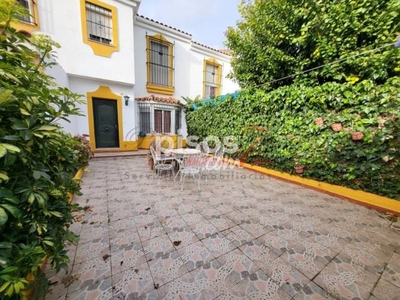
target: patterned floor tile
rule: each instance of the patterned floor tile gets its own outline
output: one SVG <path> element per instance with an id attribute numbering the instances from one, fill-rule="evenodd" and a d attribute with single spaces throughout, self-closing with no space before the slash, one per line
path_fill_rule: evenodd
<path id="1" fill-rule="evenodd" d="M 267 247 L 259 240 L 256 239 L 254 240 L 242 245 L 239 249 L 248 257 L 260 267 L 267 265 L 277 258 L 278 256 L 277 254 L 273 252 L 270 248 Z"/>
<path id="2" fill-rule="evenodd" d="M 224 216 L 229 218 L 231 220 L 238 225 L 239 225 L 251 219 L 250 218 L 250 217 L 242 212 L 238 210 L 235 210 L 231 212 L 224 215 Z"/>
<path id="3" fill-rule="evenodd" d="M 177 215 L 170 218 L 167 218 L 160 220 L 161 225 L 162 225 L 167 233 L 174 232 L 172 231 L 177 231 L 182 228 L 184 228 L 188 226 L 186 222 L 183 220 L 181 216 Z"/>
<path id="4" fill-rule="evenodd" d="M 378 280 L 379 276 L 366 270 L 359 265 L 352 263 L 354 261 L 347 259 L 344 255 L 340 254 L 332 260 L 313 281 L 330 294 L 336 297 L 340 297 L 348 299 L 355 299 L 353 298 L 365 299 L 369 297 L 370 293 Z"/>
<path id="5" fill-rule="evenodd" d="M 384 279 L 400 288 L 400 254 L 398 253 L 394 253 L 385 270 L 382 276 Z"/>
<path id="6" fill-rule="evenodd" d="M 154 226 L 155 226 L 159 225 L 159 221 L 156 215 L 150 214 L 140 214 L 142 215 L 135 216 L 133 219 L 137 227 L 143 227 L 147 225 Z"/>
<path id="7" fill-rule="evenodd" d="M 232 242 L 236 247 L 239 247 L 244 244 L 254 239 L 248 232 L 241 227 L 237 225 L 238 226 L 233 227 L 228 230 L 224 232 L 224 234 L 228 240 Z"/>
<path id="8" fill-rule="evenodd" d="M 217 210 L 222 214 L 226 214 L 231 212 L 235 209 L 234 208 L 232 205 L 226 204 L 222 204 L 222 203 L 214 207 Z"/>
<path id="9" fill-rule="evenodd" d="M 184 261 L 186 266 L 189 271 L 191 271 L 204 265 L 208 263 L 214 259 L 214 257 L 211 253 L 204 245 L 202 242 L 199 241 L 183 248 L 179 249 L 178 252 L 181 256 L 181 260 Z"/>
<path id="10" fill-rule="evenodd" d="M 205 219 L 209 220 L 210 219 L 215 218 L 221 215 L 222 213 L 218 210 L 214 208 L 210 207 L 209 208 L 202 210 L 201 213 Z"/>
<path id="11" fill-rule="evenodd" d="M 161 286 L 189 272 L 185 265 L 185 261 L 182 259 L 177 251 L 173 251 L 162 255 L 156 258 L 152 259 L 149 263 L 150 270 L 156 286 Z"/>
<path id="12" fill-rule="evenodd" d="M 158 297 L 157 299 L 166 299 L 183 300 L 187 299 L 188 300 L 204 300 L 200 290 L 194 282 L 192 275 L 188 273 L 167 284 L 162 286 L 157 289 Z"/>
<path id="13" fill-rule="evenodd" d="M 220 231 L 223 231 L 231 228 L 237 226 L 232 220 L 227 217 L 227 215 L 219 215 L 208 220 Z"/>
<path id="14" fill-rule="evenodd" d="M 232 299 L 246 297 L 249 299 L 277 299 L 288 300 L 292 298 L 280 288 L 280 286 L 261 270 L 259 270 L 240 282 L 228 291 L 230 298 L 226 299 Z"/>
<path id="15" fill-rule="evenodd" d="M 219 296 L 227 292 L 229 288 L 235 285 L 233 278 L 229 275 L 231 268 L 229 265 L 222 266 L 217 260 L 214 260 L 209 263 L 204 265 L 201 267 L 194 270 L 190 273 L 194 279 L 193 287 L 195 285 L 196 290 L 201 292 L 205 299 L 209 300 L 214 299 Z"/>
<path id="16" fill-rule="evenodd" d="M 174 229 L 174 231 L 169 231 L 168 235 L 173 244 L 176 249 L 179 249 L 185 247 L 198 241 L 199 241 L 198 237 L 196 236 L 190 227 L 181 227 L 183 228 Z"/>
<path id="17" fill-rule="evenodd" d="M 217 258 L 217 261 L 221 264 L 222 268 L 230 270 L 227 272 L 230 277 L 232 277 L 234 282 L 237 283 L 255 272 L 261 268 L 254 262 L 245 255 L 238 248 L 232 251 Z"/>
<path id="18" fill-rule="evenodd" d="M 118 244 L 112 244 L 111 249 L 111 259 L 112 273 L 113 275 L 121 272 L 125 270 L 133 268 L 146 262 L 146 259 L 144 251 L 140 242 L 133 242 L 135 243 L 116 245 Z"/>
<path id="19" fill-rule="evenodd" d="M 324 290 L 313 282 L 310 282 L 310 283 L 297 293 L 293 300 L 336 300 L 337 298 L 330 295 Z"/>
<path id="20" fill-rule="evenodd" d="M 162 256 L 171 252 L 175 250 L 173 244 L 167 235 L 166 234 L 146 241 L 142 243 L 146 258 L 148 261 Z"/>
<path id="21" fill-rule="evenodd" d="M 153 281 L 147 262 L 137 267 L 130 269 L 113 276 L 112 285 L 112 291 L 113 299 L 121 299 L 125 300 L 132 299 L 137 299 L 152 292 L 155 288 L 154 281 Z M 104 297 L 103 299 L 112 299 Z"/>
<path id="22" fill-rule="evenodd" d="M 74 265 L 70 276 L 72 281 L 68 289 L 68 293 L 81 289 L 84 289 L 97 283 L 102 280 L 111 276 L 111 268 L 110 259 L 96 258 L 91 260 L 90 260 Z"/>
<path id="23" fill-rule="evenodd" d="M 189 225 L 206 221 L 206 219 L 200 213 L 192 212 L 188 212 L 188 213 L 181 215 L 182 219 Z"/>
<path id="24" fill-rule="evenodd" d="M 249 181 L 250 171 L 242 169 L 223 170 L 224 180 L 215 179 L 202 182 L 201 191 L 197 191 L 195 184 L 187 184 L 181 192 L 179 183 L 161 178 L 159 187 L 145 158 L 138 157 L 98 158 L 90 162 L 91 172 L 86 174 L 82 183 L 83 196 L 78 196 L 73 199 L 85 209 L 74 214 L 80 219 L 70 228 L 81 236 L 80 244 L 70 253 L 72 258 L 76 256 L 75 272 L 80 275 L 69 283 L 68 299 L 203 299 L 284 299 L 294 295 L 294 299 L 335 299 L 313 282 L 306 283 L 313 277 L 330 292 L 343 298 L 357 296 L 369 300 L 397 299 L 399 294 L 398 259 L 400 252 L 400 232 L 389 228 L 390 222 L 372 210 L 314 191 L 267 177 Z M 46 299 L 66 299 L 67 291 L 63 279 L 73 273 L 60 277 L 51 271 L 47 275 L 58 280 Z M 163 285 L 154 285 L 149 266 L 149 262 L 157 273 Z M 370 296 L 366 293 L 375 277 L 383 275 Z M 184 274 L 175 271 L 178 264 L 182 270 L 193 270 Z M 125 178 L 127 166 L 135 166 L 129 169 L 129 178 Z M 111 264 L 111 278 L 109 271 L 105 266 Z M 114 290 L 110 284 L 110 277 L 114 285 Z"/>
<path id="25" fill-rule="evenodd" d="M 93 300 L 102 299 L 111 299 L 112 297 L 111 278 L 107 278 L 102 280 L 101 280 L 83 288 L 75 291 L 71 293 L 68 293 L 66 299 L 71 300 L 84 300 L 89 299 Z"/>
<path id="26" fill-rule="evenodd" d="M 321 271 L 337 254 L 337 253 L 322 245 L 317 243 L 305 240 L 300 242 L 290 245 L 286 252 L 282 254 L 282 258 L 287 262 L 309 278 L 310 280 Z"/>
<path id="27" fill-rule="evenodd" d="M 112 222 L 109 223 L 109 234 L 111 237 L 117 233 L 121 231 L 128 230 L 136 230 L 135 222 L 133 217 L 131 218 L 127 218 L 125 219 Z"/>
<path id="28" fill-rule="evenodd" d="M 271 262 L 261 264 L 261 269 L 273 280 L 288 294 L 291 296 L 294 296 L 306 286 L 310 281 L 307 277 L 302 274 L 296 269 L 279 257 Z"/>
<path id="29" fill-rule="evenodd" d="M 159 225 L 150 225 L 139 227 L 137 229 L 140 239 L 143 242 L 149 239 L 160 236 L 166 233 L 163 226 L 162 227 L 160 223 Z"/>
<path id="30" fill-rule="evenodd" d="M 78 244 L 77 251 L 74 263 L 76 264 L 88 260 L 96 258 L 102 258 L 105 256 L 109 256 L 110 254 L 109 243 L 109 239 L 108 238 L 104 238 L 102 239 L 94 240 L 86 243 Z"/>
<path id="31" fill-rule="evenodd" d="M 207 238 L 217 233 L 218 231 L 218 229 L 208 221 L 205 222 L 197 223 L 196 223 L 189 226 L 200 240 Z"/>
<path id="32" fill-rule="evenodd" d="M 387 264 L 390 260 L 393 254 L 392 252 L 385 251 L 380 248 L 379 244 L 366 246 L 364 243 L 356 243 L 352 242 L 344 247 L 343 251 L 339 255 L 344 256 L 348 259 L 352 261 L 352 264 L 358 266 L 358 267 L 380 275 L 383 271 Z"/>
<path id="33" fill-rule="evenodd" d="M 222 233 L 217 233 L 207 238 L 202 240 L 202 242 L 205 246 L 211 253 L 216 258 L 231 251 L 237 247 Z"/>
<path id="34" fill-rule="evenodd" d="M 380 279 L 378 283 L 372 292 L 372 295 L 381 300 L 398 300 L 399 298 L 400 292 L 400 288 L 392 284 L 384 279 Z"/>
<path id="35" fill-rule="evenodd" d="M 262 225 L 263 224 L 258 223 L 253 220 L 245 222 L 239 225 L 241 227 L 249 233 L 254 239 L 259 237 L 271 231 L 271 229 Z"/>

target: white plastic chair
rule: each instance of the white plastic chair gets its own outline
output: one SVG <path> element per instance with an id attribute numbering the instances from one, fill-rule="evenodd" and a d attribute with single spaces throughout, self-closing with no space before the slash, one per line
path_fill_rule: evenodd
<path id="1" fill-rule="evenodd" d="M 158 174 L 158 186 L 160 183 L 160 179 L 162 171 L 171 172 L 173 177 L 175 176 L 174 172 L 174 168 L 173 161 L 176 159 L 173 157 L 164 156 L 157 154 L 153 147 L 150 147 L 150 151 L 153 159 L 155 173 Z M 169 161 L 171 163 L 165 163 Z"/>

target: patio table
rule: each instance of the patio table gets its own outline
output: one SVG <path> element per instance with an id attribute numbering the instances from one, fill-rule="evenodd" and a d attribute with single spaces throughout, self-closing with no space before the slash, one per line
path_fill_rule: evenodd
<path id="1" fill-rule="evenodd" d="M 181 163 L 180 163 L 184 157 L 191 156 L 199 155 L 201 152 L 201 151 L 197 149 L 185 148 L 179 148 L 175 149 L 171 149 L 167 151 L 175 155 L 175 159 L 177 160 L 179 165 L 179 169 L 174 178 L 174 181 L 180 172 Z"/>

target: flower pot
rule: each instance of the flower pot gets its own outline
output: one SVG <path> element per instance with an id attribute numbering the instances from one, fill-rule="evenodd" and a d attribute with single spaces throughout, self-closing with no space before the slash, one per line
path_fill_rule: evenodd
<path id="1" fill-rule="evenodd" d="M 341 129 L 343 128 L 341 123 L 335 123 L 331 125 L 332 130 L 336 132 L 343 130 Z"/>
<path id="2" fill-rule="evenodd" d="M 319 126 L 323 125 L 324 123 L 324 121 L 322 117 L 318 117 L 320 118 L 316 118 L 314 121 L 315 124 Z"/>
<path id="3" fill-rule="evenodd" d="M 355 141 L 362 140 L 364 136 L 365 135 L 361 132 L 350 132 L 350 134 L 353 140 Z"/>
<path id="4" fill-rule="evenodd" d="M 299 165 L 294 167 L 297 174 L 302 174 L 304 171 L 304 167 L 303 165 Z"/>

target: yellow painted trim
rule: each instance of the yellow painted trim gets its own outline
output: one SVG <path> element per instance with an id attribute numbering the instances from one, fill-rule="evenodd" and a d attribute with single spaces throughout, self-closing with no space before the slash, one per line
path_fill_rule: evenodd
<path id="1" fill-rule="evenodd" d="M 123 151 L 129 151 L 138 150 L 138 142 L 136 141 L 123 141 L 122 143 L 122 147 L 121 147 Z"/>
<path id="2" fill-rule="evenodd" d="M 336 196 L 347 199 L 353 202 L 384 212 L 390 212 L 396 215 L 400 216 L 400 201 L 381 196 L 367 192 L 327 183 L 304 178 L 286 173 L 244 163 L 240 163 L 229 160 L 231 162 L 244 167 L 244 168 L 268 175 L 279 179 L 300 185 Z"/>
<path id="3" fill-rule="evenodd" d="M 79 169 L 76 173 L 73 179 L 74 180 L 80 182 L 81 178 L 82 179 L 84 172 L 84 170 L 83 169 Z M 71 203 L 73 201 L 74 195 L 75 194 L 69 193 L 68 192 L 68 196 L 69 198 L 68 203 Z"/>
<path id="4" fill-rule="evenodd" d="M 208 58 L 210 59 L 205 59 L 203 62 L 203 99 L 207 98 L 206 97 L 206 69 L 207 65 L 211 65 L 216 67 L 217 71 L 217 75 L 216 73 L 217 78 L 217 82 L 216 95 L 214 96 L 220 96 L 221 94 L 221 89 L 222 83 L 221 85 L 222 79 L 222 64 L 218 63 L 218 61 L 217 60 L 213 58 Z"/>
<path id="5" fill-rule="evenodd" d="M 149 93 L 155 93 L 169 95 L 173 95 L 174 93 L 174 87 L 168 87 L 151 84 L 147 84 L 146 86 L 148 94 Z"/>
<path id="6" fill-rule="evenodd" d="M 146 50 L 147 72 L 147 85 L 146 83 L 147 92 L 151 93 L 155 93 L 169 95 L 173 95 L 175 90 L 174 86 L 173 71 L 174 73 L 173 62 L 173 44 L 166 39 L 162 34 L 156 34 L 152 36 L 146 36 Z M 151 41 L 156 42 L 160 40 L 167 44 L 169 48 L 169 57 L 170 61 L 169 62 L 170 66 L 169 73 L 169 79 L 168 86 L 163 86 L 150 83 L 151 79 L 150 55 L 150 51 Z"/>
<path id="7" fill-rule="evenodd" d="M 11 22 L 11 26 L 18 30 L 19 31 L 23 31 L 31 33 L 33 31 L 39 31 L 40 29 L 40 24 L 37 1 L 40 1 L 38 0 L 30 0 L 30 5 L 32 5 L 32 9 L 33 13 L 31 16 L 33 17 L 34 21 L 34 23 L 29 23 L 22 21 Z"/>
<path id="8" fill-rule="evenodd" d="M 123 142 L 123 136 L 122 105 L 122 99 L 121 95 L 114 94 L 109 87 L 104 86 L 100 86 L 96 91 L 87 93 L 87 113 L 89 125 L 90 147 L 93 152 L 97 152 L 96 146 L 95 135 L 94 121 L 93 110 L 93 98 L 97 98 L 117 101 L 118 127 L 119 144 L 119 148 L 113 148 L 109 151 L 118 151 L 125 150 L 122 148 Z M 104 149 L 100 149 L 101 151 L 106 150 Z"/>
<path id="9" fill-rule="evenodd" d="M 118 51 L 119 49 L 118 21 L 117 8 L 111 5 L 105 3 L 98 0 L 80 0 L 81 12 L 81 24 L 82 28 L 83 42 L 91 47 L 95 55 L 103 56 L 106 57 L 110 57 L 112 53 Z M 113 44 L 109 45 L 98 42 L 93 41 L 88 38 L 88 32 L 86 16 L 86 2 L 108 9 L 112 12 L 113 40 Z"/>
<path id="10" fill-rule="evenodd" d="M 150 145 L 155 139 L 158 136 L 162 138 L 165 137 L 169 137 L 173 139 L 174 144 L 173 148 L 177 148 L 181 145 L 178 145 L 179 139 L 180 138 L 182 138 L 181 143 L 182 143 L 181 147 L 186 147 L 186 140 L 181 137 L 182 136 L 174 135 L 148 135 L 144 137 L 139 137 L 137 141 L 138 143 L 138 149 L 150 149 Z M 163 147 L 167 147 L 166 141 L 164 141 L 162 145 Z"/>

